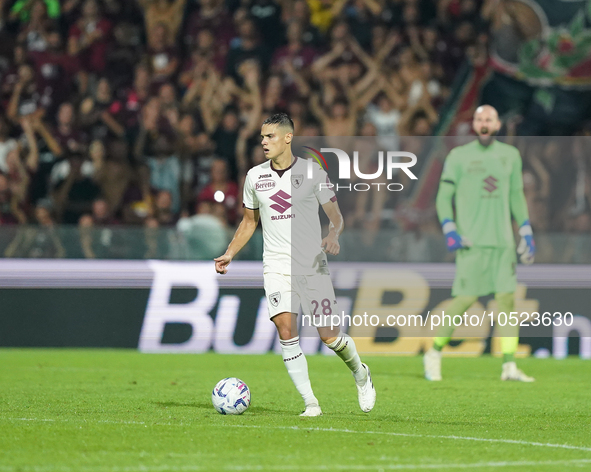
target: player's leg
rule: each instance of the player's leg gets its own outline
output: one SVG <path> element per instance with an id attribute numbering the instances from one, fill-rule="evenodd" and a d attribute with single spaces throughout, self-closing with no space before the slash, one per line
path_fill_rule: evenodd
<path id="1" fill-rule="evenodd" d="M 342 332 L 337 328 L 332 329 L 328 327 L 323 328 L 319 326 L 318 331 L 321 339 L 326 346 L 337 354 L 343 361 L 351 371 L 357 383 L 362 384 L 366 382 L 367 378 L 367 372 L 362 366 L 361 360 L 357 352 L 354 340 L 348 335 Z"/>
<path id="2" fill-rule="evenodd" d="M 340 331 L 340 323 L 331 323 L 332 320 L 340 320 L 340 315 L 333 286 L 329 275 L 302 276 L 300 285 L 303 311 L 316 322 L 319 335 L 324 344 L 336 353 L 338 357 L 342 360 L 352 373 L 358 390 L 358 397 L 360 408 L 365 412 L 369 412 L 375 406 L 376 394 L 373 384 L 369 367 L 361 361 L 353 338 Z"/>
<path id="3" fill-rule="evenodd" d="M 376 397 L 376 392 L 373 383 L 370 370 L 366 363 L 362 363 L 357 351 L 353 338 L 337 329 L 328 328 L 318 328 L 319 335 L 326 346 L 335 352 L 344 362 L 353 374 L 358 392 L 358 399 L 359 405 L 362 411 L 367 412 L 371 411 L 375 405 Z"/>
<path id="4" fill-rule="evenodd" d="M 376 400 L 376 392 L 371 375 L 370 368 L 364 363 L 362 363 L 357 352 L 353 338 L 343 333 L 339 333 L 333 342 L 327 342 L 329 338 L 324 338 L 323 342 L 341 358 L 349 368 L 353 374 L 358 392 L 358 400 L 360 408 L 364 412 L 369 412 L 374 408 Z"/>
<path id="5" fill-rule="evenodd" d="M 307 416 L 318 416 L 322 414 L 318 401 L 314 395 L 308 373 L 308 367 L 306 358 L 300 346 L 296 320 L 297 316 L 292 309 L 292 304 L 297 302 L 292 298 L 295 294 L 292 289 L 290 277 L 279 274 L 264 274 L 264 281 L 268 304 L 270 318 L 274 323 L 278 331 L 284 364 L 296 388 L 302 397 L 306 407 Z"/>
<path id="6" fill-rule="evenodd" d="M 503 362 L 501 380 L 508 380 L 528 382 L 534 382 L 534 378 L 526 375 L 524 372 L 517 368 L 515 360 L 515 354 L 517 350 L 519 338 L 519 326 L 510 326 L 508 322 L 505 326 L 499 326 L 498 329 L 503 357 Z M 497 293 L 495 296 L 499 312 L 503 312 L 508 314 L 514 311 L 514 293 Z"/>
<path id="7" fill-rule="evenodd" d="M 449 342 L 454 330 L 453 319 L 457 316 L 462 316 L 478 298 L 474 296 L 460 295 L 455 297 L 445 310 L 445 317 L 441 327 L 440 327 L 434 340 L 433 346 L 425 353 L 423 360 L 425 379 L 433 381 L 439 381 L 442 379 L 441 372 L 441 366 L 442 350 Z"/>
<path id="8" fill-rule="evenodd" d="M 300 346 L 296 324 L 297 314 L 289 312 L 283 312 L 273 317 L 272 320 L 276 326 L 280 338 L 280 342 L 284 364 L 296 388 L 304 400 L 307 414 L 304 416 L 318 416 L 322 414 L 318 401 L 314 395 L 308 373 L 308 367 L 306 358 Z"/>
<path id="9" fill-rule="evenodd" d="M 453 322 L 454 318 L 462 316 L 478 298 L 476 296 L 460 295 L 455 297 L 445 310 L 445 315 L 449 315 L 449 320 L 447 316 L 438 331 L 436 337 L 434 338 L 433 349 L 440 352 L 450 341 L 455 328 Z"/>
<path id="10" fill-rule="evenodd" d="M 453 318 L 463 315 L 477 299 L 479 295 L 494 292 L 494 286 L 488 270 L 490 256 L 486 249 L 476 248 L 458 250 L 456 254 L 456 271 L 452 291 L 454 298 L 450 304 L 445 310 L 445 316 L 442 325 L 439 329 L 432 348 L 426 352 L 423 361 L 426 380 L 437 381 L 441 380 L 441 351 L 449 342 L 454 330 Z"/>
<path id="11" fill-rule="evenodd" d="M 496 277 L 495 284 L 495 299 L 497 303 L 499 313 L 503 312 L 509 315 L 514 309 L 514 293 L 517 285 L 516 270 L 517 263 L 514 247 L 496 249 L 496 254 L 494 260 L 497 264 L 495 268 Z M 506 323 L 505 326 L 498 326 L 498 334 L 500 338 L 501 347 L 503 355 L 503 364 L 501 378 L 503 380 L 512 380 L 528 382 L 533 382 L 534 378 L 528 376 L 518 369 L 515 362 L 515 354 L 517 350 L 519 337 L 519 325 L 515 326 Z"/>

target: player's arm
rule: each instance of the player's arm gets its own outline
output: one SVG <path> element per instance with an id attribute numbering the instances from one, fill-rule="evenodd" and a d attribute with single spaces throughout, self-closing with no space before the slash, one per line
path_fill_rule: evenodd
<path id="1" fill-rule="evenodd" d="M 330 221 L 329 232 L 327 236 L 322 240 L 321 245 L 325 252 L 332 255 L 338 255 L 340 251 L 340 246 L 338 239 L 344 228 L 344 220 L 336 199 L 334 199 L 322 205 L 323 209 Z"/>
<path id="2" fill-rule="evenodd" d="M 251 238 L 258 225 L 259 219 L 259 209 L 253 210 L 248 208 L 244 208 L 244 213 L 243 218 L 236 232 L 225 253 L 221 256 L 214 259 L 215 263 L 216 272 L 223 274 L 227 273 L 229 265 L 233 258 L 244 246 Z"/>
<path id="3" fill-rule="evenodd" d="M 456 185 L 459 178 L 459 170 L 451 152 L 447 157 L 442 174 L 436 200 L 436 208 L 438 216 L 446 241 L 447 247 L 450 252 L 470 246 L 470 242 L 458 234 L 454 219 L 453 204 L 452 204 L 456 189 Z"/>
<path id="4" fill-rule="evenodd" d="M 527 264 L 533 263 L 535 251 L 535 242 L 533 238 L 533 232 L 530 223 L 528 210 L 523 188 L 522 165 L 522 159 L 517 151 L 517 156 L 514 162 L 511 175 L 510 188 L 510 198 L 509 202 L 512 216 L 519 225 L 519 232 L 521 239 L 517 249 L 522 263 Z"/>

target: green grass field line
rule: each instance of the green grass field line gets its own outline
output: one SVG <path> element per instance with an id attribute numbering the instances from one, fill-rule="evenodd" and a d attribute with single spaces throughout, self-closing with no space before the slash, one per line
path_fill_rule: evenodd
<path id="1" fill-rule="evenodd" d="M 325 415 L 318 418 L 299 418 L 302 403 L 278 355 L 148 355 L 129 350 L 33 350 L 0 349 L 0 472 L 132 472 L 238 470 L 417 470 L 542 471 L 591 470 L 591 363 L 575 358 L 561 360 L 528 358 L 519 361 L 520 367 L 538 380 L 533 384 L 501 383 L 499 358 L 444 358 L 442 382 L 432 383 L 423 380 L 421 357 L 367 357 L 378 394 L 376 408 L 368 415 L 359 410 L 352 376 L 337 357 L 308 356 L 311 381 Z M 223 416 L 216 413 L 210 403 L 211 390 L 219 379 L 235 375 L 250 385 L 252 405 L 242 416 Z"/>

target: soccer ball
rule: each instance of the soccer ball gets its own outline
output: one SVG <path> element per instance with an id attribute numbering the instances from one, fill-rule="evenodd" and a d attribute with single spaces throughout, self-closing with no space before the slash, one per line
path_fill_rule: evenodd
<path id="1" fill-rule="evenodd" d="M 212 403 L 217 412 L 224 415 L 228 414 L 237 415 L 242 414 L 250 406 L 250 391 L 247 385 L 241 380 L 237 378 L 225 378 L 217 383 L 212 392 Z"/>

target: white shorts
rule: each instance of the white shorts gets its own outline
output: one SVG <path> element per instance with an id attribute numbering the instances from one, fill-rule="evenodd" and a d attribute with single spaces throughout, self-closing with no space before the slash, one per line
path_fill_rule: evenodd
<path id="1" fill-rule="evenodd" d="M 315 327 L 329 326 L 329 321 L 324 321 L 328 316 L 340 314 L 337 303 L 330 275 L 318 274 L 307 276 L 293 276 L 274 273 L 264 273 L 264 287 L 267 298 L 269 314 L 270 318 L 284 312 L 298 313 L 301 305 L 303 314 L 313 320 Z"/>

